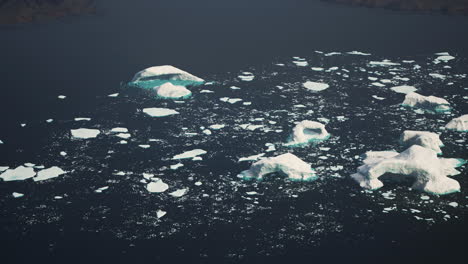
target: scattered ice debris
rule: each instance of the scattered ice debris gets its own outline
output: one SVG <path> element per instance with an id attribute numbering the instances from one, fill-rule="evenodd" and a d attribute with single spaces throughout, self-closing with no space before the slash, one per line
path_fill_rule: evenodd
<path id="1" fill-rule="evenodd" d="M 72 129 L 71 132 L 72 137 L 78 139 L 83 139 L 96 138 L 100 133 L 101 132 L 97 129 L 90 129 L 84 128 L 81 128 L 77 129 Z"/>
<path id="2" fill-rule="evenodd" d="M 223 124 L 213 124 L 215 125 L 211 125 L 208 127 L 214 130 L 218 130 L 223 128 L 226 126 Z"/>
<path id="3" fill-rule="evenodd" d="M 424 96 L 414 92 L 413 93 L 409 93 L 405 96 L 405 100 L 402 104 L 403 106 L 407 106 L 425 109 L 434 112 L 443 112 L 450 111 L 450 103 L 446 100 L 445 99 L 433 96 Z"/>
<path id="4" fill-rule="evenodd" d="M 121 144 L 125 144 L 129 143 L 125 140 L 122 140 L 117 143 Z"/>
<path id="5" fill-rule="evenodd" d="M 242 101 L 242 99 L 238 98 L 231 98 L 227 97 L 224 97 L 220 98 L 220 101 L 226 102 L 232 104 Z"/>
<path id="6" fill-rule="evenodd" d="M 379 100 L 384 100 L 385 98 L 384 97 L 380 97 L 376 95 L 372 95 L 373 98 Z"/>
<path id="7" fill-rule="evenodd" d="M 325 56 L 329 56 L 340 55 L 343 53 L 339 52 L 330 52 L 325 54 L 323 55 Z"/>
<path id="8" fill-rule="evenodd" d="M 116 127 L 114 128 L 113 128 L 109 131 L 112 133 L 128 133 L 128 129 L 123 127 Z"/>
<path id="9" fill-rule="evenodd" d="M 99 188 L 94 191 L 97 193 L 101 193 L 109 188 L 109 186 L 105 186 L 100 188 Z"/>
<path id="10" fill-rule="evenodd" d="M 401 134 L 400 138 L 400 142 L 406 147 L 413 145 L 417 145 L 434 150 L 434 151 L 439 154 L 443 151 L 439 148 L 444 145 L 440 139 L 438 134 L 426 131 L 418 131 L 406 130 Z"/>
<path id="11" fill-rule="evenodd" d="M 170 195 L 177 198 L 180 197 L 184 196 L 188 191 L 188 188 L 181 188 L 183 189 L 179 189 L 168 194 Z"/>
<path id="12" fill-rule="evenodd" d="M 303 86 L 307 89 L 313 91 L 321 91 L 325 90 L 329 88 L 329 85 L 324 83 L 322 83 L 316 82 L 308 81 L 304 83 L 303 82 Z"/>
<path id="13" fill-rule="evenodd" d="M 37 176 L 32 179 L 35 181 L 42 181 L 57 177 L 61 175 L 67 173 L 60 168 L 56 166 L 53 166 L 53 167 L 46 169 L 40 170 L 37 174 Z"/>
<path id="14" fill-rule="evenodd" d="M 78 118 L 74 118 L 74 121 L 91 121 L 91 118 L 79 117 Z"/>
<path id="15" fill-rule="evenodd" d="M 396 66 L 401 64 L 399 63 L 392 62 L 389 60 L 385 60 L 381 61 L 371 61 L 370 60 L 369 65 L 376 66 Z"/>
<path id="16" fill-rule="evenodd" d="M 155 91 L 158 97 L 162 98 L 173 99 L 181 99 L 190 97 L 192 93 L 186 87 L 178 85 L 175 85 L 170 82 L 168 82 L 153 88 Z"/>
<path id="17" fill-rule="evenodd" d="M 248 124 L 241 124 L 238 126 L 244 129 L 244 130 L 248 130 L 253 131 L 261 128 L 265 126 L 261 125 L 258 125 Z"/>
<path id="18" fill-rule="evenodd" d="M 455 208 L 458 207 L 458 203 L 456 202 L 450 202 L 448 205 Z"/>
<path id="19" fill-rule="evenodd" d="M 452 119 L 445 127 L 448 129 L 457 131 L 462 132 L 468 132 L 468 114 Z"/>
<path id="20" fill-rule="evenodd" d="M 418 89 L 413 86 L 404 85 L 402 86 L 398 86 L 390 88 L 392 90 L 398 93 L 407 94 L 417 91 L 417 90 Z"/>
<path id="21" fill-rule="evenodd" d="M 156 179 L 156 181 L 153 181 L 148 184 L 147 184 L 146 188 L 149 192 L 154 193 L 160 193 L 164 192 L 169 188 L 168 184 L 164 183 L 161 179 Z"/>
<path id="22" fill-rule="evenodd" d="M 156 215 L 158 219 L 164 217 L 167 213 L 167 212 L 162 210 L 158 210 L 156 213 Z"/>
<path id="23" fill-rule="evenodd" d="M 247 157 L 243 157 L 239 158 L 238 162 L 249 161 L 255 161 L 259 159 L 265 155 L 265 153 L 261 153 L 261 154 L 249 156 Z"/>
<path id="24" fill-rule="evenodd" d="M 144 108 L 143 111 L 146 114 L 152 117 L 164 117 L 172 115 L 178 114 L 180 113 L 176 111 L 171 109 L 165 108 Z"/>
<path id="25" fill-rule="evenodd" d="M 151 88 L 162 85 L 163 83 L 170 82 L 176 85 L 196 85 L 203 84 L 204 80 L 184 71 L 172 66 L 168 65 L 162 66 L 156 66 L 145 69 L 135 74 L 130 84 L 132 84 L 142 88 Z"/>
<path id="26" fill-rule="evenodd" d="M 460 190 L 460 186 L 458 182 L 448 177 L 460 173 L 454 168 L 460 165 L 460 161 L 456 159 L 450 159 L 438 158 L 436 152 L 430 149 L 422 147 L 418 145 L 414 145 L 399 154 L 393 151 L 373 152 L 367 152 L 363 165 L 359 167 L 356 173 L 350 176 L 359 183 L 361 187 L 373 190 L 381 188 L 383 184 L 378 178 L 387 173 L 400 176 L 404 175 L 416 178 L 412 188 L 430 193 L 441 195 L 456 192 Z"/>
<path id="27" fill-rule="evenodd" d="M 119 95 L 119 93 L 112 93 L 114 94 L 109 94 L 108 97 L 118 97 Z"/>
<path id="28" fill-rule="evenodd" d="M 252 73 L 248 72 L 243 72 L 242 75 L 240 75 L 237 77 L 243 81 L 248 81 L 246 82 L 252 81 L 255 77 Z"/>
<path id="29" fill-rule="evenodd" d="M 347 52 L 347 54 L 354 55 L 368 56 L 372 55 L 369 53 L 365 53 L 357 51 L 350 51 L 352 52 Z"/>
<path id="30" fill-rule="evenodd" d="M 186 159 L 193 158 L 198 156 L 203 155 L 207 153 L 205 150 L 199 149 L 193 149 L 195 150 L 188 151 L 181 154 L 176 155 L 172 158 L 173 160 L 182 159 Z"/>
<path id="31" fill-rule="evenodd" d="M 62 99 L 62 100 L 66 98 L 66 96 L 64 95 L 60 95 L 56 98 L 61 99 Z"/>
<path id="32" fill-rule="evenodd" d="M 37 174 L 36 173 L 33 168 L 29 167 L 21 166 L 16 167 L 18 168 L 12 169 L 8 169 L 1 174 L 0 173 L 0 178 L 4 181 L 20 181 L 28 179 L 33 177 Z"/>
<path id="33" fill-rule="evenodd" d="M 286 153 L 275 157 L 267 158 L 263 159 L 252 164 L 251 168 L 248 170 L 242 171 L 238 176 L 245 179 L 250 179 L 252 178 L 260 180 L 266 175 L 268 174 L 277 172 L 286 176 L 291 180 L 298 181 L 311 181 L 317 179 L 315 172 L 311 167 L 310 164 L 306 163 L 296 156 L 290 153 Z"/>
<path id="34" fill-rule="evenodd" d="M 14 198 L 19 198 L 24 197 L 24 194 L 16 192 L 13 192 L 12 195 Z"/>
<path id="35" fill-rule="evenodd" d="M 137 146 L 141 147 L 139 148 L 147 149 L 151 147 L 150 145 L 146 144 L 141 144 Z"/>
<path id="36" fill-rule="evenodd" d="M 300 122 L 293 128 L 291 137 L 287 145 L 292 145 L 305 144 L 309 142 L 316 141 L 320 141 L 328 139 L 330 136 L 326 130 L 324 124 L 318 122 L 307 120 L 305 120 Z"/>
<path id="37" fill-rule="evenodd" d="M 185 166 L 181 163 L 176 163 L 178 164 L 170 165 L 170 169 L 173 170 L 177 170 L 179 168 Z"/>

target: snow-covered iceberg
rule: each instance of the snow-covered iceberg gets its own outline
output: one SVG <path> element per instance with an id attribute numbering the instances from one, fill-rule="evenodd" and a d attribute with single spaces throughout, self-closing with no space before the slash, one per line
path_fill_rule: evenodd
<path id="1" fill-rule="evenodd" d="M 263 159 L 252 164 L 251 169 L 243 171 L 238 176 L 244 179 L 256 179 L 260 180 L 266 175 L 272 173 L 278 173 L 282 174 L 286 176 L 291 180 L 298 181 L 311 181 L 317 179 L 315 172 L 308 163 L 305 162 L 293 154 L 287 153 L 275 157 L 267 158 Z"/>
<path id="2" fill-rule="evenodd" d="M 407 130 L 402 133 L 400 137 L 400 141 L 404 146 L 408 147 L 412 145 L 417 145 L 434 150 L 438 154 L 442 153 L 440 147 L 445 146 L 440 139 L 438 134 L 426 131 L 417 131 Z"/>
<path id="3" fill-rule="evenodd" d="M 33 168 L 30 167 L 20 166 L 14 169 L 8 169 L 0 175 L 0 178 L 4 181 L 20 181 L 28 179 L 33 177 L 37 174 L 36 173 Z"/>
<path id="4" fill-rule="evenodd" d="M 304 144 L 315 141 L 322 141 L 328 139 L 330 136 L 326 129 L 324 124 L 317 122 L 308 120 L 304 120 L 297 124 L 293 129 L 289 142 L 286 144 L 290 146 L 295 145 L 299 145 Z"/>
<path id="5" fill-rule="evenodd" d="M 373 190 L 381 188 L 384 184 L 378 179 L 385 174 L 391 174 L 395 176 L 408 176 L 415 179 L 412 188 L 434 194 L 442 195 L 460 191 L 460 184 L 455 180 L 448 177 L 459 173 L 455 168 L 463 164 L 459 159 L 451 159 L 439 158 L 436 152 L 431 149 L 416 145 L 414 145 L 400 153 L 392 151 L 368 152 L 366 153 L 363 165 L 358 168 L 356 173 L 350 176 L 359 183 L 361 187 Z"/>
<path id="6" fill-rule="evenodd" d="M 443 112 L 450 111 L 450 103 L 446 100 L 445 99 L 433 96 L 424 96 L 414 92 L 410 93 L 408 93 L 405 97 L 405 99 L 402 105 L 405 106 L 420 108 L 433 112 Z"/>
<path id="7" fill-rule="evenodd" d="M 184 86 L 191 85 L 197 85 L 202 84 L 204 80 L 189 73 L 185 71 L 179 69 L 173 66 L 168 65 L 156 66 L 145 69 L 135 74 L 135 75 L 129 84 L 142 88 L 150 89 L 154 87 L 160 86 L 166 82 L 170 82 L 175 85 L 180 85 Z"/>
<path id="8" fill-rule="evenodd" d="M 160 86 L 155 87 L 154 90 L 156 93 L 158 97 L 166 99 L 182 99 L 190 97 L 192 93 L 186 87 L 179 85 L 175 85 L 170 82 L 166 82 L 168 83 L 165 83 Z"/>
<path id="9" fill-rule="evenodd" d="M 463 132 L 468 132 L 468 114 L 452 119 L 448 124 L 447 122 L 446 128 L 452 130 Z"/>

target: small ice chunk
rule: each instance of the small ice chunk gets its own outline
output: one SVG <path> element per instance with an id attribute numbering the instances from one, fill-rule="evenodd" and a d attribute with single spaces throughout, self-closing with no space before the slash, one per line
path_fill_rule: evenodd
<path id="1" fill-rule="evenodd" d="M 178 164 L 170 165 L 170 169 L 173 170 L 177 170 L 179 168 L 185 166 L 181 163 L 176 163 Z"/>
<path id="2" fill-rule="evenodd" d="M 304 120 L 297 124 L 294 128 L 292 132 L 291 138 L 287 145 L 305 144 L 312 141 L 319 141 L 328 139 L 330 137 L 328 132 L 326 130 L 324 124 L 317 122 L 308 120 Z"/>
<path id="3" fill-rule="evenodd" d="M 176 111 L 171 109 L 165 108 L 147 108 L 143 109 L 143 111 L 144 113 L 152 117 L 162 117 L 178 114 L 180 113 Z"/>
<path id="4" fill-rule="evenodd" d="M 141 144 L 137 146 L 141 147 L 139 148 L 147 149 L 151 147 L 150 145 L 146 144 Z"/>
<path id="5" fill-rule="evenodd" d="M 161 193 L 166 191 L 169 187 L 169 186 L 160 179 L 156 180 L 158 181 L 153 181 L 148 184 L 147 184 L 146 188 L 149 192 L 154 193 Z"/>
<path id="6" fill-rule="evenodd" d="M 100 133 L 101 132 L 97 129 L 90 129 L 84 128 L 81 128 L 77 129 L 72 129 L 71 132 L 72 137 L 78 139 L 83 139 L 96 138 Z"/>
<path id="7" fill-rule="evenodd" d="M 73 121 L 90 121 L 91 119 L 92 118 L 78 117 L 73 119 L 75 120 Z"/>
<path id="8" fill-rule="evenodd" d="M 385 87 L 385 84 L 383 84 L 379 82 L 373 82 L 372 85 L 374 86 L 381 87 Z"/>
<path id="9" fill-rule="evenodd" d="M 157 96 L 161 98 L 174 99 L 187 98 L 191 96 L 192 92 L 185 87 L 179 85 L 175 85 L 170 82 L 167 82 L 160 86 L 153 88 L 156 92 Z"/>
<path id="10" fill-rule="evenodd" d="M 243 157 L 239 158 L 238 162 L 249 161 L 255 161 L 259 159 L 265 155 L 265 153 L 261 153 L 261 154 L 249 156 L 247 157 Z"/>
<path id="11" fill-rule="evenodd" d="M 95 190 L 96 193 L 101 193 L 109 188 L 109 186 L 103 186 L 105 187 L 101 187 Z"/>
<path id="12" fill-rule="evenodd" d="M 324 71 L 324 68 L 320 67 L 312 67 L 311 69 L 314 71 Z"/>
<path id="13" fill-rule="evenodd" d="M 446 79 L 446 75 L 435 73 L 430 73 L 429 75 L 434 78 L 444 80 Z"/>
<path id="14" fill-rule="evenodd" d="M 450 202 L 448 205 L 455 208 L 456 207 L 458 207 L 458 203 L 456 202 Z"/>
<path id="15" fill-rule="evenodd" d="M 379 100 L 384 100 L 385 98 L 384 97 L 380 97 L 376 95 L 372 95 L 373 98 Z"/>
<path id="16" fill-rule="evenodd" d="M 66 98 L 66 96 L 64 95 L 60 95 L 56 98 L 61 99 L 62 99 L 62 100 Z"/>
<path id="17" fill-rule="evenodd" d="M 167 213 L 167 212 L 162 210 L 158 210 L 156 213 L 158 219 L 159 219 L 166 215 Z"/>
<path id="18" fill-rule="evenodd" d="M 223 97 L 219 99 L 224 102 L 226 102 L 232 104 L 242 101 L 242 99 L 238 98 L 231 98 L 227 97 Z"/>
<path id="19" fill-rule="evenodd" d="M 60 168 L 56 166 L 53 166 L 53 167 L 46 169 L 44 169 L 38 172 L 36 177 L 33 178 L 34 181 L 42 181 L 57 177 L 61 175 L 67 173 Z"/>
<path id="20" fill-rule="evenodd" d="M 21 166 L 16 167 L 18 168 L 12 169 L 8 169 L 0 175 L 0 178 L 4 181 L 19 181 L 28 179 L 33 177 L 37 174 L 36 173 L 33 168 L 29 167 Z"/>
<path id="21" fill-rule="evenodd" d="M 253 74 L 249 72 L 243 72 L 242 75 L 240 75 L 237 77 L 243 81 L 249 82 L 253 80 L 255 78 Z"/>
<path id="22" fill-rule="evenodd" d="M 170 195 L 177 198 L 180 197 L 184 196 L 188 191 L 188 188 L 181 188 L 183 189 L 179 189 L 168 194 Z"/>
<path id="23" fill-rule="evenodd" d="M 195 149 L 193 150 L 184 152 L 184 153 L 173 156 L 172 160 L 181 159 L 186 159 L 193 158 L 197 156 L 206 154 L 207 152 L 205 150 L 199 149 Z"/>
<path id="24" fill-rule="evenodd" d="M 127 133 L 119 133 L 114 136 L 124 139 L 127 139 L 131 137 L 131 134 Z"/>
<path id="25" fill-rule="evenodd" d="M 113 128 L 109 131 L 112 133 L 127 133 L 128 131 L 128 129 L 123 127 L 116 127 L 114 128 Z"/>
<path id="26" fill-rule="evenodd" d="M 47 119 L 46 122 L 49 123 L 53 122 L 55 120 L 51 119 Z"/>
<path id="27" fill-rule="evenodd" d="M 212 133 L 209 129 L 205 129 L 201 132 L 207 135 L 211 135 Z"/>
<path id="28" fill-rule="evenodd" d="M 468 114 L 452 119 L 445 127 L 448 129 L 457 131 L 462 132 L 468 132 Z"/>
<path id="29" fill-rule="evenodd" d="M 202 182 L 198 181 L 193 184 L 196 186 L 201 186 L 202 184 Z"/>
<path id="30" fill-rule="evenodd" d="M 223 128 L 226 126 L 223 124 L 213 124 L 215 125 L 211 125 L 208 127 L 214 130 L 218 130 Z"/>
<path id="31" fill-rule="evenodd" d="M 214 91 L 210 90 L 208 90 L 204 89 L 199 92 L 201 93 L 214 93 Z"/>
<path id="32" fill-rule="evenodd" d="M 374 66 L 396 66 L 401 64 L 399 63 L 395 63 L 388 60 L 385 60 L 381 61 L 371 61 L 370 60 L 369 65 Z"/>
<path id="33" fill-rule="evenodd" d="M 329 88 L 329 85 L 324 83 L 322 83 L 316 82 L 308 81 L 304 83 L 303 82 L 303 86 L 307 89 L 313 91 L 321 91 L 325 90 Z"/>
<path id="34" fill-rule="evenodd" d="M 347 54 L 354 55 L 368 56 L 372 55 L 369 53 L 365 53 L 357 51 L 350 51 L 352 52 L 347 52 Z"/>
<path id="35" fill-rule="evenodd" d="M 119 95 L 119 93 L 112 93 L 114 94 L 109 94 L 108 97 L 118 97 Z"/>
<path id="36" fill-rule="evenodd" d="M 13 192 L 12 195 L 14 198 L 20 198 L 24 196 L 24 194 L 16 192 Z"/>
<path id="37" fill-rule="evenodd" d="M 398 93 L 406 94 L 411 93 L 417 91 L 417 90 L 418 89 L 413 86 L 403 85 L 401 86 L 397 86 L 390 88 L 392 90 Z"/>

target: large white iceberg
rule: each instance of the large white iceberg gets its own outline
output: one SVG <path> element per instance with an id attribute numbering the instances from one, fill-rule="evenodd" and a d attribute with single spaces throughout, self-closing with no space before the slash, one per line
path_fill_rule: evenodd
<path id="1" fill-rule="evenodd" d="M 425 109 L 434 112 L 443 112 L 450 111 L 450 103 L 446 100 L 445 99 L 433 96 L 424 96 L 414 92 L 407 94 L 403 103 L 402 104 L 403 106 L 407 106 Z"/>
<path id="2" fill-rule="evenodd" d="M 143 111 L 144 113 L 152 117 L 162 117 L 178 114 L 180 113 L 176 111 L 171 109 L 165 108 L 147 108 L 143 109 Z"/>
<path id="3" fill-rule="evenodd" d="M 20 166 L 14 169 L 9 169 L 4 172 L 0 174 L 0 178 L 4 181 L 19 181 L 28 179 L 33 177 L 37 174 L 36 173 L 33 168 L 30 167 Z"/>
<path id="4" fill-rule="evenodd" d="M 448 124 L 447 122 L 446 128 L 449 129 L 462 132 L 468 132 L 468 114 L 452 119 Z"/>
<path id="5" fill-rule="evenodd" d="M 459 173 L 455 168 L 464 163 L 457 159 L 452 159 L 438 158 L 437 153 L 431 149 L 416 145 L 414 145 L 404 151 L 399 153 L 393 151 L 367 152 L 365 156 L 364 164 L 358 168 L 356 173 L 350 176 L 359 183 L 361 187 L 373 190 L 383 187 L 383 183 L 378 179 L 385 174 L 392 174 L 400 177 L 403 175 L 411 177 L 415 179 L 412 188 L 434 194 L 441 195 L 456 192 L 460 190 L 460 186 L 458 182 L 448 177 Z"/>
<path id="6" fill-rule="evenodd" d="M 170 82 L 166 82 L 168 83 L 165 83 L 160 86 L 155 87 L 154 89 L 158 97 L 162 98 L 173 99 L 178 99 L 187 98 L 191 96 L 192 92 L 185 87 L 180 85 L 175 85 Z"/>
<path id="7" fill-rule="evenodd" d="M 440 147 L 444 146 L 440 139 L 438 134 L 430 132 L 424 131 L 418 131 L 406 130 L 401 134 L 400 141 L 404 146 L 408 147 L 412 145 L 417 145 L 434 150 L 438 154 L 442 153 Z"/>
<path id="8" fill-rule="evenodd" d="M 161 66 L 156 66 L 145 69 L 135 74 L 130 84 L 135 85 L 142 88 L 146 88 L 150 89 L 156 86 L 159 86 L 167 82 L 170 82 L 176 85 L 196 85 L 203 84 L 204 80 L 189 73 L 185 71 L 179 69 L 173 66 L 167 65 Z"/>
<path id="9" fill-rule="evenodd" d="M 93 138 L 97 137 L 100 133 L 100 131 L 96 129 L 78 128 L 80 129 L 73 129 L 71 130 L 71 134 L 73 138 L 82 139 L 86 139 Z"/>
<path id="10" fill-rule="evenodd" d="M 324 124 L 317 122 L 308 120 L 304 120 L 297 124 L 293 129 L 292 134 L 290 140 L 286 145 L 294 145 L 305 144 L 309 142 L 316 141 L 320 141 L 328 139 L 330 136 L 326 129 Z"/>
<path id="11" fill-rule="evenodd" d="M 317 179 L 315 172 L 310 165 L 291 153 L 287 153 L 275 157 L 267 158 L 263 159 L 252 164 L 251 169 L 243 171 L 238 176 L 244 179 L 256 179 L 260 180 L 266 175 L 272 173 L 279 173 L 286 176 L 291 180 L 298 181 L 311 181 Z"/>

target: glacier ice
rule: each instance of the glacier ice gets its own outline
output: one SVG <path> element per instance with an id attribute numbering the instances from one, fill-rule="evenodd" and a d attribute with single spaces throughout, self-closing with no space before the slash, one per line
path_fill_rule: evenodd
<path id="1" fill-rule="evenodd" d="M 71 130 L 71 134 L 73 138 L 82 139 L 86 139 L 93 138 L 97 137 L 100 133 L 101 132 L 97 129 L 90 129 L 84 128 L 81 128 L 77 129 L 73 129 Z"/>
<path id="2" fill-rule="evenodd" d="M 176 111 L 171 109 L 165 108 L 144 108 L 143 111 L 146 114 L 152 117 L 162 117 L 178 114 L 180 113 Z"/>
<path id="3" fill-rule="evenodd" d="M 415 92 L 418 89 L 413 86 L 404 85 L 400 86 L 396 86 L 391 88 L 390 89 L 398 93 L 408 94 L 409 93 Z"/>
<path id="4" fill-rule="evenodd" d="M 303 82 L 303 86 L 307 89 L 313 91 L 322 91 L 329 88 L 329 85 L 324 83 L 308 81 L 304 83 Z"/>
<path id="5" fill-rule="evenodd" d="M 274 157 L 266 158 L 256 162 L 252 164 L 249 170 L 242 171 L 239 175 L 240 178 L 247 179 L 256 179 L 260 180 L 266 175 L 272 173 L 278 173 L 282 174 L 286 176 L 291 180 L 298 181 L 311 181 L 317 179 L 315 172 L 308 163 L 305 162 L 293 154 L 287 153 Z"/>
<path id="6" fill-rule="evenodd" d="M 436 152 L 431 149 L 417 145 L 413 145 L 404 151 L 400 153 L 393 151 L 367 152 L 362 166 L 358 167 L 357 172 L 350 176 L 359 183 L 362 188 L 374 190 L 381 188 L 384 184 L 378 179 L 383 175 L 388 173 L 399 176 L 404 175 L 409 176 L 415 179 L 412 188 L 434 194 L 441 195 L 456 192 L 460 190 L 460 186 L 458 182 L 448 177 L 460 173 L 454 168 L 461 165 L 460 159 L 451 159 L 439 158 Z"/>
<path id="7" fill-rule="evenodd" d="M 33 168 L 29 167 L 21 166 L 16 167 L 18 168 L 12 169 L 8 169 L 0 175 L 0 178 L 4 181 L 19 181 L 28 179 L 33 177 L 37 174 L 36 173 Z"/>
<path id="8" fill-rule="evenodd" d="M 161 98 L 174 99 L 181 99 L 190 97 L 192 93 L 184 86 L 179 85 L 175 85 L 170 82 L 166 82 L 168 83 L 165 83 L 160 86 L 154 87 L 154 91 L 156 92 L 157 96 Z"/>
<path id="9" fill-rule="evenodd" d="M 449 123 L 447 123 L 445 127 L 448 129 L 457 131 L 462 132 L 468 132 L 468 114 L 464 115 L 463 115 L 457 118 L 452 119 Z"/>
<path id="10" fill-rule="evenodd" d="M 181 154 L 176 155 L 172 158 L 173 160 L 180 159 L 187 159 L 196 157 L 200 155 L 203 155 L 207 153 L 205 150 L 199 149 L 193 149 L 195 150 L 188 151 Z"/>
<path id="11" fill-rule="evenodd" d="M 305 120 L 298 123 L 293 129 L 292 134 L 289 141 L 286 145 L 294 145 L 305 144 L 309 142 L 316 141 L 320 141 L 328 139 L 330 136 L 326 129 L 324 124 L 315 121 Z"/>
<path id="12" fill-rule="evenodd" d="M 62 170 L 62 169 L 56 166 L 54 166 L 47 169 L 40 170 L 37 174 L 37 176 L 32 179 L 35 181 L 43 181 L 49 179 L 54 178 L 66 173 L 66 172 Z"/>
<path id="13" fill-rule="evenodd" d="M 434 150 L 438 154 L 442 153 L 440 147 L 444 146 L 440 139 L 438 134 L 426 131 L 418 131 L 406 130 L 401 134 L 400 138 L 400 142 L 406 147 L 413 145 L 417 145 Z"/>
<path id="14" fill-rule="evenodd" d="M 450 103 L 446 100 L 445 99 L 433 96 L 424 96 L 414 92 L 407 94 L 403 103 L 402 104 L 403 106 L 407 106 L 425 109 L 432 112 L 443 112 L 450 111 Z"/>
<path id="15" fill-rule="evenodd" d="M 150 89 L 154 87 L 159 86 L 167 82 L 171 82 L 172 84 L 185 86 L 188 85 L 196 85 L 203 84 L 204 80 L 189 73 L 185 71 L 179 69 L 173 66 L 167 65 L 161 66 L 156 66 L 145 69 L 135 74 L 130 84 L 138 86 L 138 87 Z"/>

